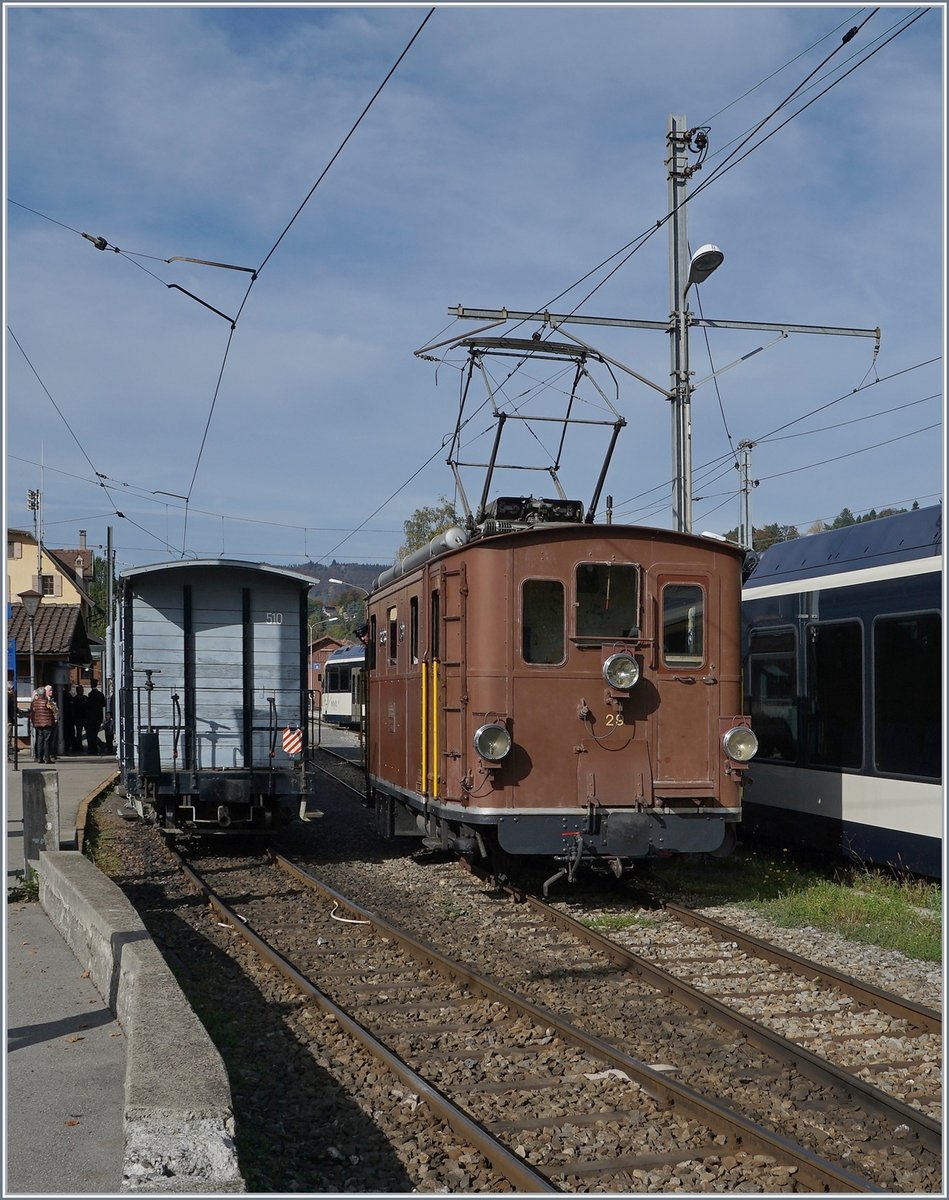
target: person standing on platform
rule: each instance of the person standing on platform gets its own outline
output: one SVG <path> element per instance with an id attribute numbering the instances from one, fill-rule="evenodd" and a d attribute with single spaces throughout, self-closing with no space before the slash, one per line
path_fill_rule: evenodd
<path id="1" fill-rule="evenodd" d="M 41 688 L 34 691 L 28 712 L 30 724 L 35 733 L 34 760 L 39 763 L 53 763 L 52 746 L 58 712 L 55 703 L 47 695 L 45 689 Z"/>
<path id="2" fill-rule="evenodd" d="M 8 679 L 7 690 L 8 750 L 15 746 L 18 735 L 18 721 L 20 716 L 24 714 L 19 709 L 14 683 Z"/>
<path id="3" fill-rule="evenodd" d="M 99 752 L 99 732 L 102 726 L 106 705 L 105 697 L 93 680 L 86 698 L 84 720 L 88 754 L 96 756 Z"/>
<path id="4" fill-rule="evenodd" d="M 85 725 L 86 705 L 86 699 L 82 685 L 77 685 L 71 707 L 71 727 L 67 727 L 66 732 L 70 742 L 70 748 L 73 753 L 81 754 L 83 749 L 83 741 Z"/>
<path id="5" fill-rule="evenodd" d="M 64 689 L 62 699 L 62 711 L 61 716 L 63 731 L 64 753 L 72 753 L 73 709 L 73 705 L 75 694 L 75 687 L 70 685 Z"/>
<path id="6" fill-rule="evenodd" d="M 107 755 L 113 755 L 115 752 L 114 739 L 114 692 L 110 689 L 106 704 L 106 709 L 103 728 L 105 739 L 105 747 Z"/>
<path id="7" fill-rule="evenodd" d="M 61 716 L 59 706 L 55 699 L 53 685 L 47 684 L 44 688 L 46 699 L 54 717 L 53 729 L 50 737 L 49 752 L 51 756 L 48 761 L 55 763 L 59 746 L 58 731 L 58 727 Z"/>

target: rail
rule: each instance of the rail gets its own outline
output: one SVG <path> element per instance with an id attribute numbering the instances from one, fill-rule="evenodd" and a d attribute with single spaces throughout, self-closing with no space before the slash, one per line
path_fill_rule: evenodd
<path id="1" fill-rule="evenodd" d="M 615 965 L 638 975 L 659 991 L 671 996 L 693 1011 L 706 1015 L 721 1026 L 741 1033 L 753 1045 L 782 1061 L 789 1063 L 814 1082 L 840 1088 L 868 1110 L 879 1113 L 896 1126 L 905 1125 L 926 1149 L 937 1152 L 942 1148 L 942 1123 L 807 1049 L 791 1041 L 698 988 L 644 959 L 565 914 L 529 895 L 522 895 L 521 899 L 531 909 L 560 929 L 595 947 Z M 905 1002 L 906 1008 L 921 1014 L 930 1012 Z M 869 995 L 873 989 L 863 987 L 864 994 Z M 814 970 L 819 970 L 816 964 L 805 964 Z"/>

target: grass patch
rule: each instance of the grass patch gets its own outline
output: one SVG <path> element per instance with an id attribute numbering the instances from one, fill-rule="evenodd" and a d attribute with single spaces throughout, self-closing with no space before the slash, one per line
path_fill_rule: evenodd
<path id="1" fill-rule="evenodd" d="M 7 889 L 7 903 L 30 902 L 37 902 L 39 898 L 39 879 L 37 873 L 30 869 L 25 873 L 18 871 L 19 881 Z"/>
<path id="2" fill-rule="evenodd" d="M 658 919 L 641 913 L 625 914 L 616 913 L 614 914 L 601 914 L 594 918 L 587 919 L 583 922 L 592 930 L 605 933 L 621 931 L 634 927 L 639 928 L 657 928 L 662 923 Z"/>
<path id="3" fill-rule="evenodd" d="M 729 859 L 671 860 L 651 868 L 648 881 L 663 898 L 700 908 L 729 903 L 744 904 L 776 924 L 789 928 L 811 927 L 837 933 L 853 941 L 899 951 L 921 961 L 941 962 L 942 955 L 942 893 L 938 883 L 908 876 L 897 877 L 856 864 L 808 864 L 784 854 L 770 854 L 742 847 Z"/>
<path id="4" fill-rule="evenodd" d="M 88 858 L 105 874 L 112 876 L 120 874 L 123 865 L 122 858 L 114 843 L 114 839 L 98 820 L 98 810 L 102 803 L 113 798 L 113 793 L 97 799 L 91 804 L 87 813 L 83 843 L 83 854 Z"/>

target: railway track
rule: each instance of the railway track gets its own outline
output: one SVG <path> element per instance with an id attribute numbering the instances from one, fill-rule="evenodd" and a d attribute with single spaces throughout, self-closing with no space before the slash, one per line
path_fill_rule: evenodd
<path id="1" fill-rule="evenodd" d="M 756 1046 L 741 1028 L 727 1028 L 710 1018 L 717 997 L 699 996 L 694 1009 L 589 945 L 549 919 L 439 855 L 380 843 L 365 809 L 327 779 L 314 820 L 284 831 L 284 851 L 308 862 L 321 879 L 478 972 L 500 981 L 545 1012 L 543 1032 L 531 1043 L 520 1026 L 522 1071 L 527 1076 L 533 1056 L 558 1079 L 538 1100 L 528 1091 L 486 1093 L 494 1104 L 482 1124 L 547 1113 L 545 1096 L 573 1110 L 569 1090 L 575 1053 L 553 1033 L 548 1011 L 689 1092 L 716 1097 L 725 1108 L 853 1178 L 853 1188 L 942 1195 L 941 1158 L 911 1126 L 867 1109 L 841 1085 L 820 1084 Z M 233 1081 L 239 1143 L 257 1190 L 428 1191 L 502 1192 L 524 1186 L 509 1184 L 465 1134 L 415 1112 L 425 1088 L 396 1081 L 342 1034 L 339 1022 L 268 966 L 232 930 L 250 921 L 296 961 L 295 944 L 321 959 L 341 929 L 360 929 L 328 916 L 325 900 L 307 916 L 300 907 L 304 888 L 246 846 L 246 858 L 234 841 L 180 840 L 187 853 L 201 849 L 197 865 L 231 901 L 238 917 L 221 922 L 169 860 L 165 841 L 153 829 L 113 816 L 111 842 L 121 852 L 114 871 L 206 1019 L 227 1024 L 222 1049 Z M 636 1126 L 648 1141 L 623 1184 L 627 1191 L 675 1192 L 848 1190 L 842 1185 L 809 1183 L 782 1157 L 721 1139 L 694 1123 L 689 1136 L 671 1146 L 662 1121 L 688 1119 L 682 1107 L 664 1108 L 624 1071 L 630 1082 L 608 1074 L 599 1084 L 635 1092 L 652 1106 Z M 458 1058 L 461 1035 L 444 1035 L 436 1082 L 421 1082 L 440 1091 L 452 1069 L 460 1072 L 463 1101 L 473 1082 L 489 1083 L 481 1053 Z M 615 1131 L 599 1119 L 591 1126 L 566 1126 L 582 1154 L 608 1168 L 615 1157 Z M 564 1135 L 553 1130 L 486 1129 L 521 1159 Z M 413 958 L 409 975 L 363 978 L 362 983 L 388 983 L 384 1005 L 415 1000 L 411 981 L 423 970 Z M 609 909 L 631 915 L 630 902 L 572 892 L 569 906 L 584 904 L 584 919 Z M 571 1191 L 612 1191 L 610 1177 L 593 1174 L 551 1183 Z M 663 921 L 673 946 L 685 936 L 670 912 L 642 914 L 643 922 Z M 653 927 L 643 947 L 619 946 L 621 954 L 650 957 L 649 941 L 661 940 Z M 683 1152 L 705 1145 L 709 1153 L 679 1164 Z M 423 1069 L 434 1056 L 431 1042 L 420 1059 Z M 512 1117 L 504 1108 L 519 1099 L 523 1106 Z M 338 763 L 331 772 L 349 776 L 351 768 Z M 713 941 L 695 957 L 718 952 Z"/>
<path id="2" fill-rule="evenodd" d="M 637 1190 L 637 1178 L 662 1169 L 689 1189 L 711 1190 L 709 1180 L 726 1175 L 728 1190 L 750 1184 L 763 1190 L 872 1191 L 881 1189 L 855 1172 L 785 1138 L 539 1006 L 361 908 L 280 855 L 277 864 L 298 886 L 290 891 L 274 869 L 256 868 L 252 887 L 232 868 L 222 873 L 244 898 L 238 914 L 193 867 L 185 868 L 219 913 L 290 979 L 370 1049 L 460 1135 L 465 1136 L 517 1190 L 543 1191 Z M 265 899 L 263 881 L 269 875 L 273 892 Z M 300 905 L 308 911 L 301 937 Z"/>
<path id="3" fill-rule="evenodd" d="M 554 944 L 547 957 L 565 957 L 564 971 L 584 953 L 634 977 L 691 1012 L 698 1013 L 817 1084 L 828 1087 L 851 1103 L 884 1119 L 899 1141 L 907 1136 L 934 1156 L 941 1148 L 941 1014 L 675 904 L 664 904 L 660 913 L 607 938 L 570 917 L 565 908 L 516 891 L 515 896 L 533 911 L 530 921 L 514 920 L 527 946 L 544 943 L 543 925 L 555 925 L 573 940 L 568 950 Z M 345 787 L 355 790 L 338 768 L 330 773 Z"/>
<path id="4" fill-rule="evenodd" d="M 463 948 L 462 982 L 454 984 L 464 1016 L 454 1016 L 443 995 L 431 994 L 434 947 L 424 945 L 411 965 L 388 966 L 373 958 L 374 975 L 346 962 L 330 965 L 340 929 L 360 930 L 312 909 L 311 884 L 296 876 L 293 884 L 258 865 L 239 866 L 231 858 L 208 863 L 210 875 L 219 870 L 230 894 L 253 897 L 253 907 L 242 900 L 238 921 L 256 926 L 275 945 L 288 935 L 299 953 L 298 969 L 323 989 L 318 971 L 328 967 L 330 1002 L 374 1016 L 366 1025 L 401 1060 L 428 1073 L 425 1083 L 451 1099 L 452 1089 L 480 1105 L 466 1114 L 563 1190 L 833 1190 L 887 1190 L 938 1193 L 941 1186 L 938 1125 L 926 1116 L 862 1093 L 843 1076 L 809 1076 L 789 1044 L 784 1057 L 758 1045 L 754 1022 L 726 1028 L 710 1017 L 707 1001 L 691 1007 L 634 970 L 592 950 L 585 929 L 554 928 L 549 911 L 532 913 L 451 864 L 414 864 L 420 886 L 403 895 L 378 871 L 343 857 L 319 866 L 320 875 L 354 878 L 376 911 L 399 912 L 398 923 L 420 925 L 433 940 Z M 572 1096 L 578 1076 L 597 1075 L 601 1110 L 630 1113 L 616 1098 L 634 1093 L 648 1105 L 622 1127 L 642 1130 L 645 1143 L 621 1147 L 617 1117 L 597 1117 L 588 1100 Z M 517 1075 L 515 1056 L 496 1055 L 501 1006 L 507 1013 L 519 998 L 535 1008 L 530 1026 L 514 1025 L 520 1061 L 528 1054 L 554 1075 L 541 1087 L 542 1073 L 525 1065 Z M 739 1134 L 716 1132 L 707 1111 L 691 1108 L 710 1097 L 722 1110 L 748 1124 Z M 578 1170 L 572 1177 L 548 1172 L 547 1148 L 556 1146 Z M 504 979 L 511 986 L 491 1002 L 471 981 L 480 976 Z M 411 1035 L 427 1013 L 439 1014 L 420 1045 Z M 819 1182 L 814 1174 L 816 1162 L 827 1163 L 841 1178 Z M 560 1019 L 582 1036 L 579 1048 L 556 1029 Z M 568 1119 L 585 1108 L 592 1126 Z M 582 1144 L 565 1150 L 563 1129 Z M 395 931 L 384 924 L 384 944 L 396 943 Z M 787 1146 L 798 1146 L 805 1159 L 788 1158 Z M 371 919 L 350 900 L 355 920 Z M 486 1074 L 502 1065 L 508 1074 L 495 1079 Z M 611 942 L 612 955 L 630 953 Z M 535 1077 L 541 1098 L 527 1086 Z M 615 1176 L 616 1163 L 630 1168 Z"/>
<path id="5" fill-rule="evenodd" d="M 676 904 L 665 904 L 662 911 L 675 922 L 661 948 L 653 930 L 650 935 L 650 955 L 675 976 L 714 1002 L 723 1002 L 729 1011 L 737 1009 L 866 1084 L 869 1103 L 875 1089 L 887 1093 L 897 1101 L 892 1110 L 893 1119 L 913 1119 L 913 1114 L 900 1109 L 900 1101 L 932 1119 L 919 1123 L 918 1135 L 934 1143 L 941 1135 L 941 1054 L 942 1014 L 727 926 L 708 916 Z M 624 936 L 621 942 L 629 947 L 631 939 Z M 836 1031 L 827 1030 L 832 1021 Z"/>

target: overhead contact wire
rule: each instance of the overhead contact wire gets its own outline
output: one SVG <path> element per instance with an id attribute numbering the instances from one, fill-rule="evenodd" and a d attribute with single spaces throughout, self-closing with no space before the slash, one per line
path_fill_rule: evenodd
<path id="1" fill-rule="evenodd" d="M 252 276 L 233 322 L 224 355 L 187 496 L 189 502 L 202 458 L 219 393 L 234 331 L 260 273 L 269 261 L 355 132 L 397 69 L 435 11 L 431 8 L 341 143 L 334 154 Z M 187 515 L 186 511 L 185 530 L 187 526 Z"/>

